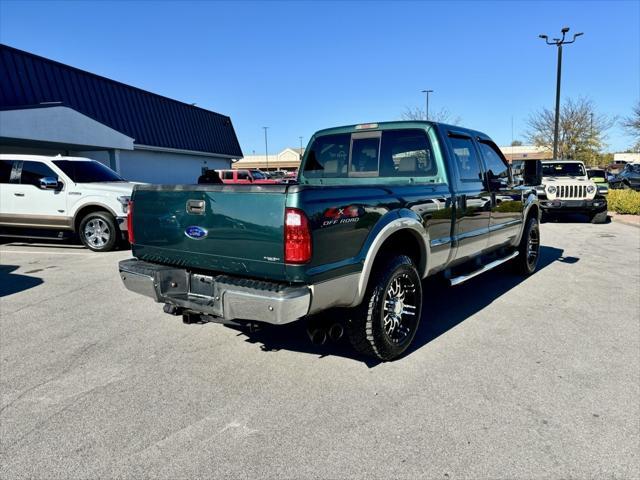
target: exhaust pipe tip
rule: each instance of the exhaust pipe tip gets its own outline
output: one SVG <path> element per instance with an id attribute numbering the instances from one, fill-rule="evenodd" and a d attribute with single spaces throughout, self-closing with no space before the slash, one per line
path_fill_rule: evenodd
<path id="1" fill-rule="evenodd" d="M 326 342 L 327 338 L 327 334 L 325 330 L 324 329 L 316 328 L 318 329 L 308 330 L 308 335 L 312 343 L 316 345 L 322 345 Z"/>
<path id="2" fill-rule="evenodd" d="M 339 323 L 335 323 L 329 328 L 328 335 L 331 340 L 335 342 L 339 341 L 343 336 L 344 334 L 344 329 L 343 325 Z"/>

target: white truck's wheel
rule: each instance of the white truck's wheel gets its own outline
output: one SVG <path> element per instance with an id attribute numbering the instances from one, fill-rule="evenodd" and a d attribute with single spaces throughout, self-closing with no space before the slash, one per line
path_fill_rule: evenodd
<path id="1" fill-rule="evenodd" d="M 78 232 L 81 241 L 85 246 L 93 251 L 100 252 L 112 251 L 115 247 L 120 233 L 116 225 L 115 220 L 110 213 L 103 211 L 96 211 L 88 214 L 81 220 Z"/>

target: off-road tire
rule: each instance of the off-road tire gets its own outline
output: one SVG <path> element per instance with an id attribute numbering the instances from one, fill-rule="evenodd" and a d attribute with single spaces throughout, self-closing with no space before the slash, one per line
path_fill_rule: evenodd
<path id="1" fill-rule="evenodd" d="M 81 221 L 78 230 L 78 235 L 82 244 L 91 250 L 97 252 L 106 252 L 115 249 L 121 236 L 120 230 L 117 226 L 113 215 L 105 211 L 97 211 L 87 214 Z M 99 226 L 100 236 L 101 240 L 97 240 L 96 237 L 90 237 L 86 229 L 92 225 Z"/>
<path id="2" fill-rule="evenodd" d="M 422 302 L 422 290 L 421 281 L 415 266 L 409 257 L 402 255 L 383 258 L 373 271 L 361 305 L 352 310 L 346 323 L 346 333 L 354 349 L 363 355 L 370 356 L 382 361 L 389 361 L 397 358 L 404 353 L 411 344 L 419 327 Z M 409 298 L 416 304 L 412 306 L 414 315 L 399 314 L 408 323 L 402 323 L 398 331 L 402 332 L 405 328 L 409 330 L 405 337 L 400 341 L 396 342 L 385 328 L 385 298 L 390 298 L 396 278 L 407 286 L 408 290 L 415 289 L 402 298 Z"/>
<path id="3" fill-rule="evenodd" d="M 517 273 L 526 276 L 533 274 L 536 270 L 540 254 L 540 232 L 538 219 L 534 216 L 527 217 L 527 219 L 520 243 L 518 247 L 519 254 L 513 259 L 513 267 Z"/>
<path id="4" fill-rule="evenodd" d="M 608 219 L 608 212 L 609 211 L 606 210 L 602 211 L 591 214 L 590 221 L 594 224 L 603 224 L 607 223 Z"/>

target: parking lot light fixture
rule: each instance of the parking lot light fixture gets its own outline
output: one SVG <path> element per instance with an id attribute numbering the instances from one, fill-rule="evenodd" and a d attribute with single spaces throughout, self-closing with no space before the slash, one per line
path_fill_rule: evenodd
<path id="1" fill-rule="evenodd" d="M 562 65 L 562 45 L 574 43 L 577 37 L 583 35 L 583 32 L 576 33 L 570 41 L 565 39 L 566 34 L 569 32 L 570 28 L 568 27 L 561 28 L 562 38 L 555 38 L 551 41 L 549 41 L 548 36 L 543 34 L 539 34 L 539 38 L 543 39 L 547 45 L 552 45 L 556 46 L 558 50 L 557 61 L 557 77 L 556 92 L 555 113 L 554 130 L 553 153 L 553 158 L 558 159 L 558 142 L 559 124 L 560 102 L 561 71 Z"/>

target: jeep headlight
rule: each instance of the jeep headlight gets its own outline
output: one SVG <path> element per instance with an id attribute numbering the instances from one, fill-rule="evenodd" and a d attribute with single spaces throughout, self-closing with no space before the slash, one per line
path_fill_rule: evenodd
<path id="1" fill-rule="evenodd" d="M 594 193 L 596 189 L 597 188 L 593 185 L 588 185 L 586 188 L 587 193 L 590 194 Z"/>
<path id="2" fill-rule="evenodd" d="M 556 193 L 557 189 L 555 186 L 551 185 L 547 186 L 547 192 L 552 195 Z"/>
<path id="3" fill-rule="evenodd" d="M 128 206 L 131 199 L 131 197 L 129 196 L 120 196 L 116 198 L 121 204 L 123 213 L 127 214 L 128 212 Z"/>

